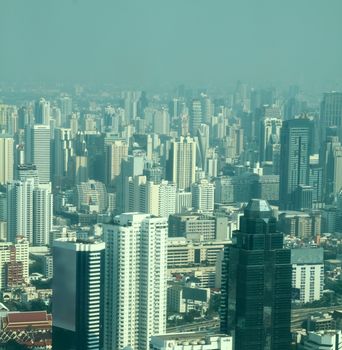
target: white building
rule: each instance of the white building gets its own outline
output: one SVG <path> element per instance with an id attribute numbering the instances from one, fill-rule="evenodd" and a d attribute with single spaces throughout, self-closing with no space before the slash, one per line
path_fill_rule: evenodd
<path id="1" fill-rule="evenodd" d="M 178 190 L 176 194 L 176 213 L 182 213 L 192 207 L 192 194 L 191 192 L 187 192 L 183 190 Z"/>
<path id="2" fill-rule="evenodd" d="M 303 303 L 311 302 L 320 299 L 322 295 L 324 286 L 324 271 L 323 248 L 299 248 L 297 249 L 292 249 L 291 252 L 292 274 L 292 285 L 293 289 L 298 291 L 297 300 Z"/>
<path id="3" fill-rule="evenodd" d="M 8 183 L 7 188 L 7 240 L 11 242 L 15 242 L 17 236 L 25 236 L 31 244 L 33 240 L 33 201 L 34 179 L 26 179 L 28 180 L 23 182 L 19 181 L 15 181 Z"/>
<path id="4" fill-rule="evenodd" d="M 13 138 L 7 136 L 1 135 L 0 136 L 0 184 L 4 185 L 8 182 L 13 180 L 14 153 L 14 142 Z"/>
<path id="5" fill-rule="evenodd" d="M 105 288 L 106 292 L 105 299 L 106 308 L 105 315 L 105 348 L 121 350 L 128 346 L 134 350 L 149 350 L 150 335 L 164 333 L 166 329 L 166 278 L 167 272 L 166 261 L 167 219 L 154 217 L 148 214 L 134 213 L 124 213 L 114 218 L 114 225 L 104 225 L 104 235 L 106 243 L 106 283 Z"/>
<path id="6" fill-rule="evenodd" d="M 158 216 L 164 217 L 168 217 L 170 215 L 175 214 L 176 210 L 176 189 L 177 191 L 176 185 L 167 181 L 162 181 L 159 185 L 158 183 L 159 189 L 159 201 Z"/>
<path id="7" fill-rule="evenodd" d="M 23 238 L 18 238 L 15 244 L 8 242 L 0 242 L 0 290 L 4 288 L 6 284 L 6 265 L 10 262 L 11 258 L 11 253 L 13 253 L 13 246 L 15 249 L 15 262 L 21 262 L 23 267 L 23 277 L 24 281 L 28 282 L 29 274 L 29 245 L 28 241 Z"/>
<path id="8" fill-rule="evenodd" d="M 51 193 L 48 189 L 39 187 L 33 190 L 33 245 L 38 246 L 47 245 L 49 242 L 49 234 L 52 228 L 53 214 L 53 197 Z"/>
<path id="9" fill-rule="evenodd" d="M 50 127 L 47 125 L 33 125 L 32 127 L 28 126 L 25 131 L 25 162 L 36 165 L 38 172 L 39 180 L 41 184 L 46 184 L 50 182 Z"/>
<path id="10" fill-rule="evenodd" d="M 191 189 L 192 195 L 192 201 L 194 209 L 196 209 L 203 212 L 213 211 L 214 209 L 214 192 L 215 188 L 213 183 L 210 182 L 206 179 L 202 179 L 198 182 L 193 184 Z"/>
<path id="11" fill-rule="evenodd" d="M 191 186 L 195 181 L 196 159 L 196 142 L 193 138 L 189 137 L 180 137 L 180 141 L 172 141 L 170 150 L 168 163 L 166 171 L 167 175 L 167 179 L 175 183 L 179 189 L 189 190 Z"/>
<path id="12" fill-rule="evenodd" d="M 226 335 L 222 334 L 212 335 L 207 332 L 185 332 L 183 333 L 173 333 L 162 335 L 157 335 L 152 337 L 151 344 L 151 350 L 186 350 L 190 349 L 203 350 L 233 350 L 233 341 L 231 336 Z"/>
<path id="13" fill-rule="evenodd" d="M 342 335 L 340 330 L 338 331 L 329 331 L 309 332 L 307 337 L 303 341 L 303 343 L 297 348 L 300 350 L 338 350 L 342 349 Z"/>

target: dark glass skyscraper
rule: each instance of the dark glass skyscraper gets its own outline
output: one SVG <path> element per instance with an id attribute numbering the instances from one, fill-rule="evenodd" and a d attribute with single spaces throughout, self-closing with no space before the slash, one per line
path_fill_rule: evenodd
<path id="1" fill-rule="evenodd" d="M 52 309 L 53 321 L 52 339 L 54 350 L 103 350 L 104 296 L 104 273 L 105 243 L 94 241 L 70 241 L 66 239 L 58 239 L 54 241 L 53 252 L 53 264 L 54 268 L 53 277 L 53 305 Z"/>
<path id="2" fill-rule="evenodd" d="M 299 119 L 288 120 L 284 122 L 281 131 L 281 143 L 280 166 L 280 191 L 279 195 L 280 199 L 280 205 L 282 209 L 294 209 L 296 193 L 300 185 L 308 185 L 309 181 L 309 162 L 310 154 L 309 150 L 312 127 L 310 120 L 301 118 Z"/>
<path id="3" fill-rule="evenodd" d="M 291 342 L 290 324 L 291 320 L 291 279 L 292 273 L 290 261 L 290 250 L 283 249 L 283 234 L 276 230 L 276 220 L 268 203 L 264 200 L 252 199 L 246 207 L 244 213 L 240 220 L 240 230 L 234 232 L 233 244 L 226 248 L 222 272 L 221 328 L 225 332 L 230 333 L 234 336 L 236 350 L 289 350 Z"/>

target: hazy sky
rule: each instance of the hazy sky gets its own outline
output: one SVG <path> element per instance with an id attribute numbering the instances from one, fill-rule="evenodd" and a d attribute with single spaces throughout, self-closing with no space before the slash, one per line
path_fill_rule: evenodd
<path id="1" fill-rule="evenodd" d="M 228 81 L 242 80 L 254 83 L 275 82 L 314 84 L 321 82 L 342 82 L 342 0 L 98 0 L 0 0 L 0 80 L 28 81 L 105 82 L 128 85 L 156 85 L 184 83 L 196 84 L 223 85 Z"/>

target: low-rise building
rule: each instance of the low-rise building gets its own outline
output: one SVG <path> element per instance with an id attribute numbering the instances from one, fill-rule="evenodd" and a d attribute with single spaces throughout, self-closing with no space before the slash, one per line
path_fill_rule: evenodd
<path id="1" fill-rule="evenodd" d="M 206 332 L 185 332 L 183 333 L 173 333 L 162 335 L 158 335 L 152 336 L 151 341 L 151 350 L 186 350 L 190 349 L 203 350 L 233 350 L 233 342 L 232 337 L 227 335 L 221 334 L 209 334 Z"/>

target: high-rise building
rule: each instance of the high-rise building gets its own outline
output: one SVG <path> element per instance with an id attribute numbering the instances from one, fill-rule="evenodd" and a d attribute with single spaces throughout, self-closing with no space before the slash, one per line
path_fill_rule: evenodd
<path id="1" fill-rule="evenodd" d="M 7 237 L 9 242 L 15 242 L 18 235 L 26 238 L 31 244 L 33 241 L 33 201 L 34 179 L 28 179 L 25 181 L 15 181 L 8 183 L 7 188 Z"/>
<path id="2" fill-rule="evenodd" d="M 205 212 L 213 211 L 214 209 L 214 192 L 215 188 L 213 183 L 210 182 L 206 179 L 201 179 L 201 180 L 193 184 L 191 189 L 192 195 L 192 204 L 193 208 L 200 211 Z"/>
<path id="3" fill-rule="evenodd" d="M 51 193 L 49 189 L 45 188 L 38 187 L 33 189 L 33 241 L 33 245 L 38 246 L 43 246 L 49 244 L 49 235 L 52 228 L 53 210 L 53 198 Z"/>
<path id="4" fill-rule="evenodd" d="M 193 99 L 190 105 L 190 131 L 192 136 L 196 136 L 198 128 L 199 128 L 202 121 L 202 105 L 200 100 L 196 99 Z"/>
<path id="5" fill-rule="evenodd" d="M 179 141 L 172 140 L 171 144 L 171 148 L 169 153 L 169 157 L 167 165 L 166 174 L 167 179 L 175 183 L 179 189 L 189 190 L 191 186 L 195 181 L 196 159 L 196 142 L 190 137 L 180 137 Z"/>
<path id="6" fill-rule="evenodd" d="M 113 186 L 118 177 L 121 173 L 121 170 L 123 161 L 127 159 L 128 153 L 128 145 L 125 141 L 121 140 L 114 140 L 106 145 L 106 159 L 105 163 L 106 169 L 106 186 Z"/>
<path id="7" fill-rule="evenodd" d="M 21 165 L 17 165 L 17 179 L 22 182 L 28 180 L 26 179 L 33 178 L 34 180 L 34 187 L 38 187 L 39 185 L 39 179 L 37 167 L 33 164 L 19 164 Z"/>
<path id="8" fill-rule="evenodd" d="M 104 292 L 105 244 L 103 242 L 91 241 L 81 241 L 62 239 L 54 240 L 53 249 L 53 308 L 52 312 L 53 318 L 53 348 L 57 350 L 73 349 L 78 350 L 103 350 Z"/>
<path id="9" fill-rule="evenodd" d="M 106 292 L 105 301 L 106 308 L 105 313 L 105 349 L 113 349 L 120 350 L 128 348 L 143 350 L 149 349 L 152 334 L 164 334 L 166 327 L 166 276 L 167 272 L 166 263 L 167 219 L 154 217 L 148 214 L 134 213 L 124 213 L 114 218 L 114 225 L 104 225 L 104 235 L 106 243 L 106 269 L 105 288 Z"/>
<path id="10" fill-rule="evenodd" d="M 0 133 L 0 185 L 4 185 L 8 182 L 13 180 L 14 158 L 14 142 L 13 138 L 8 136 L 2 135 Z"/>
<path id="11" fill-rule="evenodd" d="M 280 177 L 280 189 L 279 193 L 280 205 L 283 209 L 293 209 L 294 207 L 295 194 L 299 185 L 308 185 L 309 179 L 309 146 L 311 127 L 311 122 L 307 119 L 293 119 L 284 122 L 281 131 L 281 151 L 280 162 L 281 166 Z"/>
<path id="12" fill-rule="evenodd" d="M 221 327 L 223 332 L 230 332 L 235 342 L 235 349 L 274 350 L 289 350 L 291 343 L 291 334 L 290 330 L 291 314 L 291 251 L 283 248 L 283 234 L 277 231 L 277 222 L 268 203 L 264 200 L 252 199 L 245 208 L 244 214 L 240 219 L 240 229 L 235 231 L 232 244 L 226 248 L 222 271 Z"/>
<path id="13" fill-rule="evenodd" d="M 200 124 L 200 125 L 197 130 L 198 155 L 197 159 L 199 166 L 203 169 L 201 170 L 207 171 L 207 161 L 209 145 L 210 131 L 209 125 L 204 124 Z"/>
<path id="14" fill-rule="evenodd" d="M 74 194 L 75 198 L 75 203 L 77 206 L 78 211 L 104 213 L 108 206 L 108 199 L 106 187 L 103 183 L 93 180 L 89 180 L 89 181 L 78 184 L 75 188 Z"/>
<path id="15" fill-rule="evenodd" d="M 72 101 L 71 97 L 67 96 L 63 96 L 60 100 L 61 119 L 61 125 L 62 127 L 66 127 L 68 124 L 68 118 L 71 117 L 72 111 Z"/>
<path id="16" fill-rule="evenodd" d="M 307 303 L 312 302 L 321 298 L 323 294 L 324 282 L 324 267 L 323 248 L 296 248 L 291 250 L 292 278 L 292 286 L 294 291 L 297 291 L 292 294 L 296 296 L 295 301 L 302 303 Z"/>
<path id="17" fill-rule="evenodd" d="M 40 100 L 35 102 L 35 107 L 34 111 L 35 115 L 35 122 L 36 124 L 40 124 L 49 125 L 50 121 L 50 102 L 45 100 L 46 99 L 42 98 Z"/>
<path id="18" fill-rule="evenodd" d="M 324 93 L 322 102 L 321 103 L 321 107 L 320 114 L 322 133 L 321 132 L 322 137 L 321 141 L 324 141 L 326 133 L 328 127 L 332 127 L 333 126 L 337 127 L 337 134 L 342 142 L 342 92 L 327 92 L 329 93 Z"/>
<path id="19" fill-rule="evenodd" d="M 73 143 L 72 138 L 71 129 L 60 128 L 56 128 L 54 132 L 55 133 L 54 138 L 54 148 L 53 171 L 53 177 L 56 185 L 61 185 L 62 180 L 66 178 L 70 173 L 69 169 L 71 164 L 71 160 L 74 155 Z"/>
<path id="20" fill-rule="evenodd" d="M 8 273 L 7 274 L 8 263 L 20 263 L 20 269 L 21 271 L 20 276 L 23 282 L 28 284 L 29 274 L 29 245 L 28 241 L 21 237 L 18 237 L 13 243 L 7 242 L 0 242 L 0 290 L 7 287 Z"/>
<path id="21" fill-rule="evenodd" d="M 33 164 L 37 167 L 39 178 L 41 184 L 46 184 L 50 182 L 50 127 L 47 125 L 33 125 L 32 127 L 28 126 L 25 131 L 25 162 L 29 164 Z"/>
<path id="22" fill-rule="evenodd" d="M 342 147 L 339 141 L 337 136 L 328 136 L 326 140 L 323 144 L 322 151 L 321 149 L 320 159 L 323 172 L 323 177 L 322 181 L 323 185 L 323 199 L 327 204 L 331 204 L 334 200 L 338 193 L 342 187 L 342 178 L 340 175 L 342 171 Z"/>
<path id="23" fill-rule="evenodd" d="M 282 125 L 282 120 L 278 118 L 264 118 L 261 122 L 260 133 L 261 131 L 260 142 L 260 162 L 267 161 L 273 161 L 273 154 L 274 146 L 280 143 L 280 133 Z"/>

